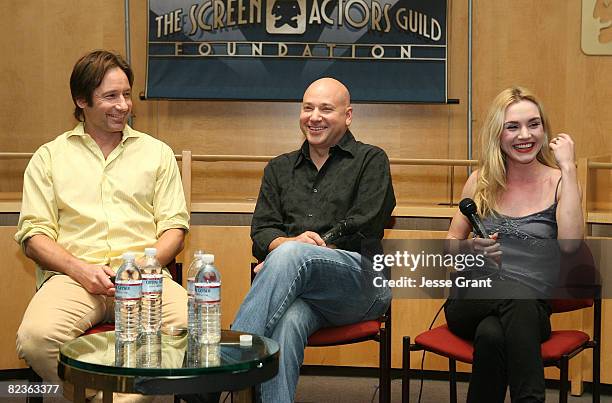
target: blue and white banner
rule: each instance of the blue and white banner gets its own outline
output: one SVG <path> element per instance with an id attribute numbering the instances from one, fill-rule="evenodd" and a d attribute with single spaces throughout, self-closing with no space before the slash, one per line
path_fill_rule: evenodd
<path id="1" fill-rule="evenodd" d="M 297 101 L 311 82 L 322 77 L 334 77 L 346 84 L 355 102 L 412 102 L 443 103 L 447 101 L 447 0 L 149 0 L 147 76 L 145 94 L 146 98 L 191 99 L 225 99 Z"/>

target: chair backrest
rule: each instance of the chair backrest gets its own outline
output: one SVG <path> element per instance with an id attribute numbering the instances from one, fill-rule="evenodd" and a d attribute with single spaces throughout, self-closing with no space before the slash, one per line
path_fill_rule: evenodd
<path id="1" fill-rule="evenodd" d="M 181 178 L 187 210 L 191 214 L 191 202 L 192 168 L 192 155 L 191 151 L 183 150 L 180 157 L 181 163 Z"/>
<path id="2" fill-rule="evenodd" d="M 182 279 L 183 275 L 182 270 L 182 263 L 176 262 L 176 259 L 174 259 L 166 265 L 166 267 L 170 273 L 174 281 L 182 285 Z"/>
<path id="3" fill-rule="evenodd" d="M 559 276 L 559 284 L 554 293 L 554 298 L 549 300 L 553 313 L 561 313 L 591 307 L 594 303 L 594 299 L 600 297 L 600 291 L 601 289 L 599 275 L 591 252 L 587 244 L 583 241 L 575 252 L 571 253 L 563 253 L 561 257 L 561 264 Z"/>
<path id="4" fill-rule="evenodd" d="M 583 299 L 557 299 L 549 300 L 549 304 L 551 305 L 553 313 L 558 313 L 567 312 L 571 311 L 591 307 L 594 303 L 594 299 L 585 298 Z"/>

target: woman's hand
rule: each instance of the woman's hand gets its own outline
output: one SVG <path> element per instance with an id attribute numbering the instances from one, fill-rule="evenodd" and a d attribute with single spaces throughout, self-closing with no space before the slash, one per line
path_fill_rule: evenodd
<path id="1" fill-rule="evenodd" d="M 494 233 L 487 238 L 472 238 L 472 250 L 476 253 L 484 255 L 486 258 L 490 259 L 494 262 L 499 266 L 501 263 L 502 252 L 500 248 L 500 244 L 496 242 L 498 238 L 498 233 Z"/>
<path id="2" fill-rule="evenodd" d="M 574 143 L 571 137 L 567 134 L 563 133 L 559 133 L 557 137 L 553 138 L 549 144 L 559 168 L 563 169 L 566 168 L 575 166 L 575 148 Z"/>

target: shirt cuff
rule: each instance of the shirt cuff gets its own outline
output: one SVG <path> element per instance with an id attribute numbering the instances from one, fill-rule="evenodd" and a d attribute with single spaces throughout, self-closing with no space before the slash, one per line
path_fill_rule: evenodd
<path id="1" fill-rule="evenodd" d="M 269 252 L 269 246 L 271 242 L 275 239 L 279 237 L 287 237 L 287 234 L 280 230 L 276 229 L 267 229 L 263 231 L 258 233 L 252 237 L 254 245 L 253 252 L 256 258 L 257 258 L 263 261 Z"/>
<path id="2" fill-rule="evenodd" d="M 171 229 L 182 229 L 186 232 L 190 231 L 189 230 L 189 224 L 182 220 L 170 220 L 162 222 L 157 224 L 157 233 L 156 235 L 158 239 L 165 231 Z"/>
<path id="3" fill-rule="evenodd" d="M 25 242 L 34 235 L 44 235 L 55 241 L 57 236 L 57 234 L 52 230 L 46 227 L 38 226 L 26 222 L 25 221 L 16 233 L 14 237 L 15 241 L 21 245 L 23 250 Z"/>

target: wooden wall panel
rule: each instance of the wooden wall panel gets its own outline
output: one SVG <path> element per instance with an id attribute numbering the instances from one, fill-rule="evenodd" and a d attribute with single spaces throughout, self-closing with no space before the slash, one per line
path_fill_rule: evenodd
<path id="1" fill-rule="evenodd" d="M 113 49 L 120 52 L 124 52 L 123 1 L 115 0 L 101 2 L 92 0 L 61 0 L 37 1 L 8 0 L 0 2 L 0 13 L 4 21 L 0 26 L 0 45 L 4 55 L 0 63 L 0 86 L 2 93 L 0 100 L 0 151 L 31 152 L 75 125 L 76 121 L 72 116 L 73 106 L 69 86 L 69 78 L 75 61 L 89 50 L 100 48 Z M 24 164 L 16 165 L 12 162 L 0 161 L 0 191 L 21 191 Z"/>
<path id="2" fill-rule="evenodd" d="M 589 184 L 590 191 L 588 196 L 587 209 L 591 211 L 603 211 L 612 212 L 612 169 L 595 169 L 590 171 Z M 612 160 L 612 155 L 607 155 L 599 157 L 589 158 L 589 161 L 610 163 Z M 612 154 L 612 150 L 609 151 Z"/>
<path id="3" fill-rule="evenodd" d="M 612 95 L 612 56 L 587 56 L 581 50 L 581 0 L 570 0 L 562 2 L 554 0 L 502 0 L 493 2 L 481 0 L 474 2 L 474 127 L 477 134 L 490 103 L 497 93 L 505 87 L 518 84 L 530 88 L 541 98 L 550 117 L 553 132 L 565 132 L 571 134 L 577 142 L 577 157 L 600 155 L 612 151 L 612 137 L 610 133 L 612 118 L 610 111 Z"/>
<path id="4" fill-rule="evenodd" d="M 215 264 L 221 272 L 222 288 L 221 294 L 222 302 L 222 327 L 228 329 L 250 287 L 250 263 L 252 259 L 251 254 L 250 227 L 192 226 L 187 238 L 182 260 L 184 264 L 184 282 L 186 287 L 187 271 L 195 250 L 202 249 L 207 253 L 215 254 Z"/>
<path id="5" fill-rule="evenodd" d="M 609 112 L 612 78 L 608 73 L 612 63 L 609 57 L 584 55 L 580 49 L 580 0 L 570 0 L 561 5 L 557 1 L 505 0 L 494 2 L 474 1 L 474 127 L 477 134 L 491 99 L 503 87 L 516 83 L 531 87 L 544 101 L 553 121 L 553 128 L 571 133 L 576 138 L 578 156 L 597 155 L 612 148 L 610 137 L 605 135 L 612 122 Z M 0 100 L 0 150 L 32 152 L 40 145 L 73 126 L 72 105 L 68 88 L 68 79 L 72 65 L 79 56 L 92 48 L 109 48 L 124 52 L 123 1 L 117 0 L 102 3 L 93 1 L 9 1 L 0 3 L 1 14 L 10 16 L 0 28 L 2 46 L 10 56 L 0 61 L 0 85 L 7 96 Z M 134 126 L 164 140 L 177 152 L 188 148 L 195 153 L 258 154 L 274 155 L 297 148 L 302 140 L 297 123 L 298 103 L 175 101 L 142 101 L 134 99 Z M 391 157 L 422 158 L 462 158 L 466 156 L 467 98 L 467 6 L 462 2 L 450 1 L 449 97 L 461 99 L 460 105 L 355 105 L 354 133 L 360 139 L 383 147 Z M 259 187 L 261 167 L 256 164 L 251 166 L 205 167 L 194 175 L 194 200 L 253 197 Z M 397 198 L 402 202 L 444 202 L 449 194 L 448 172 L 411 167 L 398 167 L 393 170 Z M 132 64 L 136 74 L 135 93 L 143 91 L 145 78 L 146 0 L 133 0 L 130 11 Z M 0 191 L 20 191 L 23 166 L 4 161 L 0 163 Z M 465 176 L 465 169 L 458 169 L 456 173 Z M 462 189 L 454 188 L 456 197 Z"/>
<path id="6" fill-rule="evenodd" d="M 0 305 L 3 309 L 2 324 L 0 335 L 0 369 L 6 369 L 26 367 L 25 362 L 17 358 L 16 350 L 16 333 L 26 308 L 35 291 L 36 285 L 34 264 L 21 252 L 21 248 L 12 238 L 18 228 L 11 226 L 0 226 L 0 249 L 3 255 L 2 264 L 0 268 L 2 279 L 2 291 L 0 295 Z"/>

